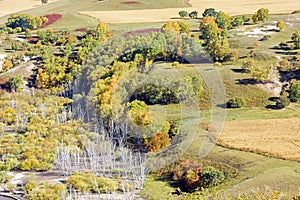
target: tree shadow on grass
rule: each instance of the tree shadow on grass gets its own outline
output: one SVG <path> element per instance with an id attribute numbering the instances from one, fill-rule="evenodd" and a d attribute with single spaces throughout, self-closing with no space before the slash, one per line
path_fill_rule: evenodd
<path id="1" fill-rule="evenodd" d="M 243 85 L 255 85 L 256 83 L 256 81 L 252 78 L 247 78 L 243 79 L 236 79 L 236 84 Z"/>
<path id="2" fill-rule="evenodd" d="M 235 73 L 245 73 L 245 70 L 236 68 L 234 69 L 230 69 Z"/>

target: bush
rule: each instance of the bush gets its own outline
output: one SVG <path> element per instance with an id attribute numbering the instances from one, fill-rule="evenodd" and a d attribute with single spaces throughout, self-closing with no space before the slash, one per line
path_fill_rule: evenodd
<path id="1" fill-rule="evenodd" d="M 66 187 L 65 185 L 61 184 L 51 184 L 47 182 L 38 183 L 35 181 L 29 181 L 23 188 L 23 189 L 25 192 L 25 193 L 24 197 L 30 200 L 60 200 L 61 198 L 61 194 L 67 192 Z"/>
<path id="2" fill-rule="evenodd" d="M 279 20 L 278 21 L 276 25 L 279 30 L 280 31 L 284 31 L 286 28 L 286 26 L 283 20 L 281 19 Z"/>
<path id="3" fill-rule="evenodd" d="M 207 8 L 207 10 L 206 8 L 202 14 L 203 17 L 215 17 L 216 16 L 218 12 L 213 8 Z"/>
<path id="4" fill-rule="evenodd" d="M 244 61 L 241 68 L 242 68 L 244 72 L 249 73 L 250 73 L 252 69 L 256 64 L 254 60 L 255 59 L 246 59 L 248 60 Z"/>
<path id="5" fill-rule="evenodd" d="M 189 15 L 189 17 L 193 19 L 193 18 L 197 18 L 198 14 L 198 12 L 196 11 L 192 11 Z"/>
<path id="6" fill-rule="evenodd" d="M 231 99 L 227 102 L 227 108 L 240 108 L 245 105 L 245 103 L 244 99 L 236 97 L 235 97 Z"/>
<path id="7" fill-rule="evenodd" d="M 289 105 L 290 103 L 289 99 L 285 96 L 280 96 L 278 100 L 276 102 L 276 106 L 275 104 L 276 108 L 277 109 L 282 109 Z"/>
<path id="8" fill-rule="evenodd" d="M 189 14 L 187 11 L 183 10 L 178 13 L 181 18 L 184 18 L 188 16 Z"/>
<path id="9" fill-rule="evenodd" d="M 225 177 L 224 173 L 218 170 L 213 167 L 209 166 L 203 168 L 199 164 L 191 162 L 192 161 L 187 160 L 179 164 L 176 164 L 175 169 L 172 173 L 172 180 L 176 182 L 182 191 L 189 192 L 193 192 L 197 190 L 201 190 L 205 188 L 208 188 L 213 187 L 218 185 L 224 181 Z"/>
<path id="10" fill-rule="evenodd" d="M 251 19 L 252 18 L 246 15 L 243 15 L 242 17 L 244 22 L 249 22 Z"/>
<path id="11" fill-rule="evenodd" d="M 151 152 L 156 152 L 165 148 L 170 144 L 170 139 L 168 134 L 159 132 L 159 133 L 154 134 L 147 142 L 146 140 L 146 146 L 148 151 Z"/>
<path id="12" fill-rule="evenodd" d="M 289 92 L 289 98 L 291 102 L 296 102 L 300 100 L 300 83 L 295 83 L 297 84 L 292 84 L 292 85 Z"/>
<path id="13" fill-rule="evenodd" d="M 271 35 L 264 35 L 262 39 L 260 40 L 263 41 L 267 41 L 270 37 L 271 39 Z"/>
<path id="14" fill-rule="evenodd" d="M 12 14 L 8 19 L 7 23 L 6 21 L 6 26 L 12 28 L 12 29 L 19 28 L 19 30 L 24 31 L 27 29 L 31 29 L 29 30 L 35 29 L 39 27 L 43 24 L 43 22 L 47 21 L 47 19 L 42 17 L 35 17 L 31 15 L 27 14 Z"/>
<path id="15" fill-rule="evenodd" d="M 253 24 L 254 23 L 256 23 L 261 21 L 263 22 L 269 19 L 269 10 L 265 8 L 262 8 L 258 10 L 252 17 Z"/>
<path id="16" fill-rule="evenodd" d="M 174 67 L 178 67 L 179 65 L 179 63 L 180 62 L 176 61 L 172 63 L 173 68 Z"/>
<path id="17" fill-rule="evenodd" d="M 90 172 L 84 172 L 78 173 L 80 172 L 72 174 L 66 181 L 66 184 L 71 186 L 78 191 L 83 192 L 96 192 L 101 191 L 99 192 L 104 193 L 108 191 L 115 191 L 118 187 L 118 183 L 111 179 L 102 177 L 98 177 L 94 174 Z"/>

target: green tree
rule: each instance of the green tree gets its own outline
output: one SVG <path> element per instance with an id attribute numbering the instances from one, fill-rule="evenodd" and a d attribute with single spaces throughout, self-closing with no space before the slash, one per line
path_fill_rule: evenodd
<path id="1" fill-rule="evenodd" d="M 11 49 L 15 51 L 17 51 L 19 48 L 18 44 L 15 42 L 14 41 L 11 45 Z"/>
<path id="2" fill-rule="evenodd" d="M 22 85 L 23 81 L 21 77 L 19 76 L 13 76 L 15 77 L 11 77 L 9 78 L 9 82 L 10 88 L 14 91 L 20 91 L 20 86 Z"/>
<path id="3" fill-rule="evenodd" d="M 244 25 L 244 21 L 245 22 L 243 18 L 243 16 L 238 16 L 236 17 L 232 17 L 231 22 L 231 26 L 234 27 L 238 27 Z"/>
<path id="4" fill-rule="evenodd" d="M 253 22 L 256 23 L 261 21 L 262 22 L 263 22 L 269 19 L 269 10 L 265 8 L 262 8 L 260 9 L 255 13 L 254 14 L 252 17 Z"/>
<path id="5" fill-rule="evenodd" d="M 295 48 L 298 49 L 300 48 L 300 31 L 295 31 L 297 32 L 294 32 L 291 38 L 293 42 Z"/>
<path id="6" fill-rule="evenodd" d="M 26 29 L 25 32 L 25 38 L 31 38 L 32 36 L 30 29 Z"/>
<path id="7" fill-rule="evenodd" d="M 167 23 L 163 25 L 162 29 L 164 30 L 168 30 L 174 32 L 185 33 L 189 33 L 191 29 L 190 25 L 186 23 L 182 22 L 167 22 Z"/>
<path id="8" fill-rule="evenodd" d="M 219 12 L 218 12 L 216 16 L 215 21 L 219 28 L 224 29 L 226 29 L 230 27 L 231 23 L 231 17 L 223 12 L 221 11 Z"/>
<path id="9" fill-rule="evenodd" d="M 46 17 L 35 17 L 31 15 L 27 14 L 11 14 L 6 23 L 6 26 L 11 28 L 14 29 L 20 27 L 22 31 L 25 31 L 27 29 L 35 29 L 39 27 L 45 22 L 48 20 Z"/>
<path id="10" fill-rule="evenodd" d="M 183 10 L 178 13 L 181 18 L 184 18 L 188 16 L 189 14 L 187 11 Z"/>
<path id="11" fill-rule="evenodd" d="M 286 28 L 285 22 L 281 19 L 279 20 L 278 21 L 276 25 L 277 27 L 280 31 L 284 31 Z"/>
<path id="12" fill-rule="evenodd" d="M 41 0 L 42 5 L 43 4 L 47 4 L 48 2 L 48 0 Z"/>
<path id="13" fill-rule="evenodd" d="M 218 12 L 213 8 L 207 8 L 207 10 L 206 8 L 202 14 L 203 17 L 215 17 L 216 16 Z"/>
<path id="14" fill-rule="evenodd" d="M 189 17 L 193 19 L 193 18 L 197 18 L 198 16 L 198 12 L 196 11 L 191 11 L 193 12 L 189 13 Z"/>
<path id="15" fill-rule="evenodd" d="M 280 96 L 278 100 L 276 100 L 276 106 L 275 104 L 276 108 L 277 109 L 282 109 L 286 107 L 290 104 L 290 100 L 285 96 Z"/>
<path id="16" fill-rule="evenodd" d="M 300 100 L 300 85 L 299 83 L 296 83 L 292 84 L 292 85 L 289 92 L 289 98 L 292 102 L 296 102 Z"/>

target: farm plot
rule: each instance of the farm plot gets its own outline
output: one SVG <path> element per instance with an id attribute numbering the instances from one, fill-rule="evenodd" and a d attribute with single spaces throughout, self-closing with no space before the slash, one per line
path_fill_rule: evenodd
<path id="1" fill-rule="evenodd" d="M 290 160 L 295 160 L 300 161 L 300 118 L 290 118 L 286 119 L 276 119 L 260 120 L 256 120 L 234 121 L 226 122 L 222 133 L 218 141 L 218 144 L 225 147 L 241 150 L 248 151 Z"/>
<path id="2" fill-rule="evenodd" d="M 264 7 L 269 9 L 271 14 L 284 13 L 290 13 L 296 9 L 300 8 L 300 4 L 298 0 L 287 0 L 267 1 L 257 0 L 250 2 L 247 0 L 236 1 L 232 0 L 213 0 L 207 1 L 193 0 L 188 2 L 192 7 L 173 8 L 153 9 L 134 10 L 130 10 L 98 11 L 83 11 L 79 13 L 90 16 L 98 19 L 107 23 L 131 23 L 154 22 L 162 22 L 167 21 L 178 20 L 178 11 L 185 10 L 189 12 L 195 11 L 195 10 L 201 13 L 207 8 L 216 8 L 217 10 L 221 10 L 228 14 L 233 15 L 252 14 L 260 8 Z"/>
<path id="3" fill-rule="evenodd" d="M 36 0 L 21 0 L 23 1 L 17 0 L 3 0 L 1 1 L 0 2 L 0 17 L 2 17 L 9 14 L 15 13 L 20 11 L 29 9 L 37 7 L 42 6 L 41 2 Z M 50 0 L 47 2 L 51 3 L 57 1 L 59 0 Z"/>

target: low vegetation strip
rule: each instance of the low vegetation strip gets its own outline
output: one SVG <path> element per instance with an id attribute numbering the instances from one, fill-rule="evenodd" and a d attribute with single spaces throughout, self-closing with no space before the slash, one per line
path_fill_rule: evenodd
<path id="1" fill-rule="evenodd" d="M 257 153 L 276 157 L 285 159 L 292 160 L 300 161 L 300 125 L 299 127 L 300 118 L 290 118 L 286 119 L 278 119 L 258 120 L 254 120 L 236 121 L 226 122 L 221 136 L 218 141 L 218 144 L 222 146 L 240 150 L 249 151 Z"/>

